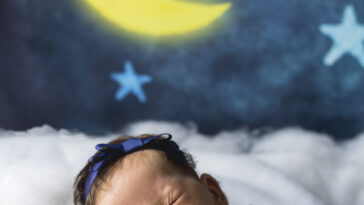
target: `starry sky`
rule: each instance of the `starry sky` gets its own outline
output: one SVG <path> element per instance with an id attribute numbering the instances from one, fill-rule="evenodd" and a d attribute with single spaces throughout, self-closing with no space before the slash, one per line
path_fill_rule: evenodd
<path id="1" fill-rule="evenodd" d="M 201 133 L 212 134 L 225 130 L 244 128 L 252 129 L 294 126 L 329 134 L 338 140 L 351 138 L 363 131 L 364 123 L 364 16 L 364 1 L 358 0 L 347 1 L 337 0 L 281 0 L 277 1 L 259 0 L 232 0 L 230 9 L 222 16 L 207 27 L 187 34 L 162 37 L 153 37 L 121 29 L 110 29 L 115 26 L 105 20 L 99 21 L 80 7 L 79 0 L 49 1 L 33 0 L 1 0 L 0 8 L 0 127 L 5 129 L 22 130 L 45 124 L 55 127 L 82 131 L 95 136 L 117 131 L 127 124 L 141 120 L 153 120 L 172 121 L 187 123 L 194 122 Z M 200 3 L 212 4 L 226 1 L 201 0 Z"/>

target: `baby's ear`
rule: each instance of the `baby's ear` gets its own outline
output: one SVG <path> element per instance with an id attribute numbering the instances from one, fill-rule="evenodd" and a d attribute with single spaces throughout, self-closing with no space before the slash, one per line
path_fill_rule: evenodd
<path id="1" fill-rule="evenodd" d="M 215 201 L 217 205 L 228 205 L 228 203 L 227 199 L 225 195 L 221 189 L 219 184 L 215 178 L 208 174 L 205 173 L 201 175 L 200 180 L 208 189 L 214 196 Z"/>

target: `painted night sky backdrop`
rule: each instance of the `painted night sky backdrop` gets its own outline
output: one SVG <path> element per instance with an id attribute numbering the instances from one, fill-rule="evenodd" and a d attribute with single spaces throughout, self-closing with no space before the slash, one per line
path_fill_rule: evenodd
<path id="1" fill-rule="evenodd" d="M 117 131 L 129 123 L 141 120 L 156 120 L 186 122 L 195 122 L 202 133 L 208 134 L 245 127 L 252 129 L 264 127 L 276 128 L 294 126 L 327 133 L 338 139 L 352 138 L 364 129 L 364 0 L 345 1 L 339 0 L 275 0 L 231 0 L 231 7 L 218 19 L 206 27 L 187 34 L 162 37 L 153 37 L 124 30 L 95 15 L 91 16 L 77 0 L 50 1 L 34 0 L 0 0 L 0 127 L 5 129 L 22 130 L 45 124 L 58 128 L 77 130 L 96 135 Z M 213 4 L 227 2 L 203 0 L 198 2 Z"/>

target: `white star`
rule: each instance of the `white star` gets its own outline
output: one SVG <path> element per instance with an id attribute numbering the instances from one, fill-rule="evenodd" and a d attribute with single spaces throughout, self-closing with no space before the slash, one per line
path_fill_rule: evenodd
<path id="1" fill-rule="evenodd" d="M 140 102 L 144 102 L 146 101 L 146 97 L 142 89 L 143 84 L 151 82 L 152 78 L 150 76 L 144 75 L 137 75 L 135 72 L 131 62 L 127 61 L 124 66 L 125 68 L 125 72 L 123 73 L 111 73 L 111 78 L 116 81 L 122 86 L 117 92 L 115 96 L 116 100 L 123 100 L 126 96 L 128 94 L 131 92 L 138 98 Z"/>
<path id="2" fill-rule="evenodd" d="M 320 26 L 320 31 L 325 34 L 331 37 L 334 42 L 332 47 L 324 59 L 324 63 L 327 67 L 332 65 L 345 54 L 348 53 L 350 54 L 358 60 L 360 64 L 364 67 L 364 45 L 363 47 L 364 39 L 364 26 L 359 24 L 356 18 L 356 16 L 353 5 L 349 5 L 345 7 L 344 15 L 341 24 L 334 25 L 332 24 L 324 24 Z"/>

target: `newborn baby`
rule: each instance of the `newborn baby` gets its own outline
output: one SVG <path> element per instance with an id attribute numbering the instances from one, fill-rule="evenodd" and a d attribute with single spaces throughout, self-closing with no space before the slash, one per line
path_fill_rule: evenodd
<path id="1" fill-rule="evenodd" d="M 215 178 L 207 174 L 202 174 L 199 178 L 195 170 L 195 164 L 191 155 L 184 151 L 180 150 L 178 145 L 171 139 L 171 134 L 163 134 L 159 135 L 142 135 L 138 137 L 121 137 L 112 141 L 107 144 L 100 144 L 96 146 L 97 152 L 80 172 L 77 176 L 74 185 L 74 204 L 77 205 L 228 205 L 227 199 Z"/>

